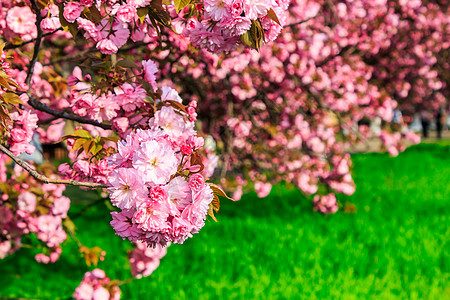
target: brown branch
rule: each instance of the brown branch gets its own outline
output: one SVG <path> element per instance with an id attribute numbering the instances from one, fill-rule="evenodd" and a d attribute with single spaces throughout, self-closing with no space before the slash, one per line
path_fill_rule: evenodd
<path id="1" fill-rule="evenodd" d="M 113 125 L 101 123 L 97 121 L 89 119 L 84 118 L 80 116 L 61 111 L 56 110 L 39 101 L 32 97 L 29 97 L 28 104 L 35 109 L 40 111 L 45 112 L 59 118 L 62 118 L 72 120 L 81 123 L 85 124 L 89 124 L 102 128 L 106 130 L 111 130 L 112 126 Z"/>
<path id="2" fill-rule="evenodd" d="M 37 18 L 36 19 L 37 35 L 36 42 L 34 46 L 33 55 L 32 59 L 29 64 L 27 72 L 27 76 L 25 82 L 27 86 L 30 86 L 31 79 L 34 69 L 35 64 L 37 60 L 40 47 L 42 39 L 43 32 L 41 26 L 42 17 L 41 12 L 35 0 L 30 0 L 33 9 L 35 13 Z"/>
<path id="3" fill-rule="evenodd" d="M 37 38 L 26 41 L 19 44 L 15 44 L 9 43 L 5 45 L 4 49 L 6 50 L 19 48 L 25 45 L 35 42 L 37 39 Z M 52 35 L 61 30 L 63 29 L 61 27 L 51 32 L 43 34 L 42 37 L 46 37 Z"/>
<path id="4" fill-rule="evenodd" d="M 317 67 L 321 67 L 323 66 L 334 59 L 347 53 L 349 53 L 355 50 L 358 44 L 356 44 L 352 46 L 346 46 L 342 48 L 341 49 L 338 53 L 329 56 L 320 62 L 316 64 Z"/>
<path id="5" fill-rule="evenodd" d="M 315 17 L 312 17 L 308 18 L 304 20 L 294 23 L 283 26 L 286 28 L 287 27 L 294 27 L 294 26 L 302 24 L 307 22 L 314 18 Z"/>
<path id="6" fill-rule="evenodd" d="M 82 186 L 92 188 L 107 188 L 108 186 L 104 184 L 95 183 L 87 182 L 82 182 L 74 180 L 52 179 L 40 174 L 35 170 L 25 161 L 21 159 L 15 155 L 0 143 L 0 150 L 12 159 L 16 164 L 20 166 L 24 169 L 33 177 L 37 180 L 44 183 L 63 184 L 78 186 Z"/>

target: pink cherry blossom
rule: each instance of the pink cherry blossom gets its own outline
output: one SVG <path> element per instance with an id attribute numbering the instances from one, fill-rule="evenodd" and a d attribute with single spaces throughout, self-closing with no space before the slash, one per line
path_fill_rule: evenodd
<path id="1" fill-rule="evenodd" d="M 14 6 L 8 10 L 6 18 L 6 23 L 9 28 L 14 32 L 21 35 L 30 34 L 36 31 L 36 15 L 34 14 L 29 6 L 24 6 L 20 7 L 18 6 Z"/>
<path id="2" fill-rule="evenodd" d="M 155 74 L 159 73 L 158 72 L 158 64 L 151 60 L 146 60 L 148 61 L 142 61 L 142 65 L 144 70 L 144 79 L 152 86 L 154 91 L 156 91 L 158 89 L 156 83 L 156 78 Z"/>
<path id="3" fill-rule="evenodd" d="M 71 23 L 75 22 L 81 15 L 82 10 L 83 12 L 84 6 L 77 2 L 69 2 L 64 6 L 64 10 L 63 15 L 66 20 Z"/>
<path id="4" fill-rule="evenodd" d="M 143 174 L 143 178 L 145 182 L 156 184 L 163 184 L 167 183 L 171 175 L 175 173 L 177 169 L 177 160 L 175 154 L 170 145 L 166 143 L 159 143 L 155 141 L 148 141 L 143 143 L 138 151 L 136 151 L 133 157 L 133 167 L 134 167 Z"/>

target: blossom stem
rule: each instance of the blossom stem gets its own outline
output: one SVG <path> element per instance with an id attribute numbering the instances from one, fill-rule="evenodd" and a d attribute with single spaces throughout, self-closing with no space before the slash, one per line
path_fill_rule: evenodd
<path id="1" fill-rule="evenodd" d="M 12 159 L 16 164 L 20 166 L 24 169 L 33 177 L 37 180 L 44 183 L 63 184 L 78 186 L 82 186 L 92 188 L 107 188 L 108 186 L 104 184 L 95 183 L 87 182 L 82 182 L 74 180 L 69 180 L 57 179 L 49 178 L 39 173 L 35 170 L 25 161 L 21 159 L 15 155 L 4 146 L 0 143 L 0 151 L 4 153 Z"/>

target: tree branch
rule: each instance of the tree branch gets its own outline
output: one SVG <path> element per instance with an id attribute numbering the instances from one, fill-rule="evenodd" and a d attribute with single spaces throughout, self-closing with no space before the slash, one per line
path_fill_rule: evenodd
<path id="1" fill-rule="evenodd" d="M 43 103 L 39 102 L 39 101 L 32 97 L 29 97 L 28 104 L 35 109 L 40 111 L 45 112 L 59 118 L 62 118 L 72 120 L 81 123 L 85 124 L 89 124 L 102 128 L 106 130 L 111 130 L 112 126 L 112 125 L 101 123 L 97 121 L 89 119 L 84 118 L 80 116 L 68 113 L 63 111 L 59 111 L 52 108 Z"/>
<path id="2" fill-rule="evenodd" d="M 37 35 L 36 42 L 34 46 L 33 56 L 32 59 L 29 64 L 27 72 L 27 76 L 25 82 L 27 86 L 30 86 L 30 83 L 31 79 L 34 69 L 35 64 L 37 60 L 38 55 L 42 39 L 43 32 L 41 26 L 42 17 L 41 12 L 35 0 L 30 0 L 33 9 L 35 13 L 37 18 L 36 19 Z"/>
<path id="3" fill-rule="evenodd" d="M 21 159 L 15 155 L 0 143 L 0 151 L 4 153 L 12 159 L 13 161 L 24 169 L 33 177 L 37 180 L 44 183 L 63 184 L 93 188 L 107 188 L 108 186 L 104 184 L 86 182 L 82 182 L 74 180 L 52 179 L 40 174 L 35 170 L 25 161 Z"/>
<path id="4" fill-rule="evenodd" d="M 302 24 L 307 22 L 314 18 L 315 17 L 312 17 L 308 18 L 304 20 L 294 23 L 283 26 L 286 28 L 287 27 L 294 27 L 294 26 Z"/>

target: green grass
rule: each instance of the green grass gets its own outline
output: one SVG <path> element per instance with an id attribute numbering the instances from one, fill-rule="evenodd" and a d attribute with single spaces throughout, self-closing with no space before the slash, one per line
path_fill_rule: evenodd
<path id="1" fill-rule="evenodd" d="M 358 191 L 351 197 L 339 197 L 342 202 L 349 201 L 357 205 L 357 213 L 351 214 L 342 213 L 326 216 L 313 212 L 311 202 L 296 191 L 278 185 L 266 199 L 258 199 L 255 194 L 245 195 L 240 202 L 234 203 L 223 200 L 218 223 L 209 222 L 200 233 L 182 245 L 172 245 L 156 271 L 150 276 L 122 287 L 123 299 L 392 299 L 450 299 L 450 146 L 422 145 L 410 148 L 395 159 L 383 154 L 359 154 L 353 156 L 355 179 Z M 24 249 L 0 262 L 0 295 L 53 299 L 57 297 L 66 298 L 70 296 L 88 269 L 80 260 L 75 242 L 68 240 L 59 261 L 51 265 L 42 265 L 34 262 L 32 250 Z M 125 279 L 130 275 L 126 252 L 130 244 L 116 236 L 110 227 L 107 209 L 102 204 L 75 220 L 81 241 L 89 246 L 97 245 L 107 251 L 106 260 L 98 265 L 112 278 Z M 95 200 L 95 194 L 69 189 L 70 194 L 82 201 Z M 81 207 L 75 205 L 70 211 L 73 215 Z"/>

